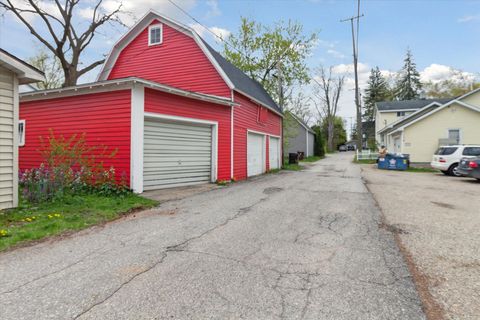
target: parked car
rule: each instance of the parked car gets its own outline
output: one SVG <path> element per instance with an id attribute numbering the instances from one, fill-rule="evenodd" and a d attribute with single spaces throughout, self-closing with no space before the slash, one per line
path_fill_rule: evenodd
<path id="1" fill-rule="evenodd" d="M 458 168 L 461 158 L 467 158 L 471 159 L 480 156 L 480 145 L 453 145 L 451 146 L 441 146 L 435 153 L 432 160 L 431 165 L 432 168 L 439 170 L 446 175 L 457 176 L 463 176 L 458 172 Z"/>
<path id="2" fill-rule="evenodd" d="M 347 146 L 345 145 L 340 145 L 338 149 L 340 153 L 341 152 L 346 152 L 347 150 Z"/>
<path id="3" fill-rule="evenodd" d="M 458 173 L 462 175 L 463 176 L 474 178 L 478 180 L 480 180 L 480 157 L 475 157 L 477 158 L 462 158 L 458 167 Z"/>
<path id="4" fill-rule="evenodd" d="M 355 146 L 353 145 L 347 145 L 347 151 L 355 151 Z"/>

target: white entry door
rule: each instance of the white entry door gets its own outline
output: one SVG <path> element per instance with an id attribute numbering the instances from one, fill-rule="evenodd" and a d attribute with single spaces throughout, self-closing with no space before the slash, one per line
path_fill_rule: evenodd
<path id="1" fill-rule="evenodd" d="M 269 163 L 270 169 L 276 169 L 280 168 L 280 156 L 279 158 L 280 150 L 280 138 L 270 137 L 269 140 Z"/>
<path id="2" fill-rule="evenodd" d="M 401 153 L 401 141 L 400 137 L 396 137 L 394 140 L 394 153 Z"/>
<path id="3" fill-rule="evenodd" d="M 252 133 L 247 133 L 247 177 L 258 175 L 264 173 L 264 157 L 264 136 L 262 135 Z"/>
<path id="4" fill-rule="evenodd" d="M 150 190 L 204 183 L 211 182 L 212 160 L 212 126 L 206 125 L 195 125 L 187 123 L 164 121 L 160 121 L 145 119 L 144 150 L 144 170 L 143 174 L 144 186 L 144 190 Z"/>

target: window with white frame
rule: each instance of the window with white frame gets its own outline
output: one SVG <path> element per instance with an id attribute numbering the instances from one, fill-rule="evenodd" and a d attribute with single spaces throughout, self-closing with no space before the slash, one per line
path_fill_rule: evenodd
<path id="1" fill-rule="evenodd" d="M 397 117 L 404 117 L 406 115 L 405 111 L 399 111 L 401 112 L 397 112 Z"/>
<path id="2" fill-rule="evenodd" d="M 161 44 L 163 40 L 162 24 L 158 24 L 154 25 L 151 25 L 149 28 L 149 45 L 154 45 Z"/>
<path id="3" fill-rule="evenodd" d="M 448 139 L 454 141 L 455 141 L 456 144 L 460 144 L 461 138 L 460 129 L 449 129 L 448 132 Z"/>
<path id="4" fill-rule="evenodd" d="M 19 120 L 18 129 L 18 145 L 20 146 L 24 146 L 25 144 L 25 127 L 26 123 L 25 120 Z"/>

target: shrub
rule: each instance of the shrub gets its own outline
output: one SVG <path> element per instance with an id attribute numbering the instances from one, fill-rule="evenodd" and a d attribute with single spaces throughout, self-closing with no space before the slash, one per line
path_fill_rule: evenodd
<path id="1" fill-rule="evenodd" d="M 107 196 L 121 196 L 130 192 L 126 182 L 125 174 L 118 180 L 114 167 L 104 169 L 104 159 L 113 158 L 118 150 L 108 153 L 108 147 L 98 146 L 89 146 L 86 141 L 86 134 L 79 136 L 74 134 L 67 140 L 62 134 L 57 138 L 51 130 L 47 140 L 41 139 L 41 147 L 39 151 L 44 161 L 39 168 L 24 171 L 20 175 L 19 182 L 25 199 L 34 203 L 51 200 L 55 198 L 62 197 L 67 193 L 96 193 Z"/>

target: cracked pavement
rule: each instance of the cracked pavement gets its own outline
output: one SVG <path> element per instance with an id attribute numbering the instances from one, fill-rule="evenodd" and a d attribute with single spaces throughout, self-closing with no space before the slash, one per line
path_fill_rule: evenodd
<path id="1" fill-rule="evenodd" d="M 362 182 L 359 166 L 351 163 L 352 153 L 334 155 L 309 166 L 302 172 L 284 172 L 268 175 L 183 199 L 165 203 L 145 214 L 96 227 L 57 241 L 50 241 L 0 254 L 0 319 L 397 319 L 425 319 L 422 307 L 409 272 L 390 232 L 379 227 L 381 216 L 375 202 Z M 176 212 L 166 216 L 163 212 Z"/>

